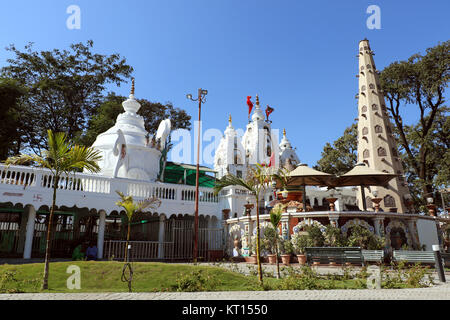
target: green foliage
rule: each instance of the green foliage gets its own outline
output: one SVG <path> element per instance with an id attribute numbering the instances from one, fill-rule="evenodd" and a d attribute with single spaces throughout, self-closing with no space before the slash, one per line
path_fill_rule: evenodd
<path id="1" fill-rule="evenodd" d="M 0 274 L 0 293 L 21 293 L 26 292 L 26 290 L 38 291 L 40 280 L 38 279 L 17 279 L 16 272 L 12 271 L 7 271 Z"/>
<path id="2" fill-rule="evenodd" d="M 350 127 L 346 128 L 343 135 L 331 144 L 327 142 L 322 152 L 321 157 L 314 169 L 324 172 L 337 175 L 341 175 L 349 171 L 356 165 L 357 159 L 357 124 L 352 124 Z"/>
<path id="3" fill-rule="evenodd" d="M 401 61 L 392 63 L 381 72 L 380 83 L 388 103 L 388 108 L 395 125 L 395 133 L 401 146 L 402 158 L 406 171 L 407 180 L 413 192 L 416 207 L 424 204 L 424 198 L 438 187 L 448 186 L 449 176 L 448 163 L 449 155 L 449 131 L 448 108 L 445 104 L 445 91 L 448 85 L 450 70 L 450 41 L 446 41 L 426 50 L 426 55 L 416 54 L 412 55 L 407 61 Z M 407 108 L 417 108 L 419 118 L 417 122 L 409 125 L 403 122 L 400 107 Z"/>
<path id="4" fill-rule="evenodd" d="M 279 289 L 284 290 L 311 290 L 324 289 L 320 281 L 320 276 L 313 270 L 308 266 L 302 266 L 299 272 L 292 272 L 286 277 L 281 280 L 279 287 Z"/>
<path id="5" fill-rule="evenodd" d="M 312 246 L 316 247 L 320 247 L 324 246 L 325 240 L 325 238 L 321 230 L 318 226 L 313 225 L 305 228 L 308 233 L 310 239 L 312 243 Z"/>
<path id="6" fill-rule="evenodd" d="M 256 166 L 249 169 L 245 179 L 229 174 L 223 177 L 218 181 L 216 183 L 214 187 L 214 194 L 217 195 L 223 189 L 230 186 L 239 186 L 249 191 L 254 195 L 256 203 L 258 204 L 260 199 L 260 195 L 264 193 L 268 185 L 272 180 L 272 175 L 268 167 L 263 166 L 257 163 Z M 260 257 L 260 227 L 257 222 L 256 230 L 257 228 L 256 239 L 256 253 L 257 257 Z M 257 260 L 258 267 L 258 277 L 261 284 L 263 283 L 262 274 L 262 269 L 260 259 Z M 257 204 L 256 208 L 256 215 L 259 220 L 259 206 Z"/>
<path id="7" fill-rule="evenodd" d="M 0 77 L 14 79 L 28 91 L 21 101 L 23 107 L 26 112 L 21 119 L 26 129 L 25 136 L 21 148 L 30 148 L 36 153 L 45 146 L 47 129 L 57 132 L 66 132 L 69 139 L 73 139 L 79 135 L 87 128 L 88 120 L 101 103 L 102 93 L 105 89 L 107 84 L 112 83 L 118 86 L 130 76 L 133 70 L 131 66 L 126 64 L 126 60 L 117 54 L 103 55 L 92 53 L 93 41 L 88 41 L 84 43 L 71 44 L 69 50 L 34 51 L 31 43 L 26 45 L 24 51 L 19 50 L 13 45 L 6 49 L 15 55 L 6 61 L 10 64 L 0 69 Z"/>
<path id="8" fill-rule="evenodd" d="M 187 274 L 178 274 L 176 280 L 176 285 L 172 286 L 174 290 L 180 292 L 193 292 L 210 291 L 214 291 L 214 290 L 218 284 L 217 278 L 211 276 L 209 273 L 202 270 L 194 270 Z"/>
<path id="9" fill-rule="evenodd" d="M 55 177 L 54 181 L 58 181 L 62 173 L 68 174 L 75 171 L 81 171 L 85 169 L 94 173 L 99 171 L 100 169 L 97 163 L 101 158 L 100 152 L 92 148 L 75 145 L 70 141 L 65 133 L 54 133 L 50 130 L 48 130 L 48 149 L 41 151 L 42 156 L 22 154 L 18 156 L 8 158 L 5 163 L 8 165 L 26 165 L 33 164 L 37 166 L 49 169 Z M 57 187 L 55 183 L 53 187 Z"/>
<path id="10" fill-rule="evenodd" d="M 279 244 L 279 236 L 277 230 L 276 230 L 272 227 L 266 227 L 264 230 L 263 236 L 261 240 L 261 251 L 266 251 L 270 254 L 275 254 L 276 252 L 276 248 Z"/>
<path id="11" fill-rule="evenodd" d="M 69 175 L 72 172 L 86 170 L 92 172 L 98 172 L 100 169 L 97 162 L 101 159 L 99 151 L 89 147 L 75 145 L 70 141 L 65 133 L 54 133 L 48 129 L 48 149 L 41 152 L 42 156 L 22 154 L 15 157 L 11 157 L 6 160 L 6 165 L 18 165 L 33 164 L 37 166 L 49 169 L 53 175 L 52 184 L 53 193 L 52 200 L 52 205 L 50 210 L 49 225 L 52 225 L 54 212 L 56 205 L 56 198 L 58 186 L 61 178 L 63 174 Z M 47 289 L 49 272 L 49 257 L 50 259 L 49 245 L 50 241 L 47 241 L 45 260 L 46 266 L 44 273 L 43 285 L 43 289 Z M 51 227 L 47 235 L 47 240 L 51 238 Z"/>
<path id="12" fill-rule="evenodd" d="M 158 127 L 161 121 L 168 118 L 171 119 L 172 130 L 181 129 L 190 129 L 191 123 L 190 124 L 191 117 L 185 111 L 175 107 L 170 103 L 162 104 L 158 102 L 151 102 L 145 99 L 136 99 L 142 105 L 137 113 L 144 118 L 144 125 L 146 130 L 150 136 L 156 133 Z M 103 98 L 99 107 L 94 112 L 89 121 L 87 130 L 79 139 L 82 144 L 87 145 L 92 145 L 98 135 L 106 131 L 114 125 L 118 115 L 123 112 L 122 102 L 128 98 L 126 97 L 117 95 L 112 92 Z"/>
<path id="13" fill-rule="evenodd" d="M 310 235 L 302 234 L 297 234 L 299 233 L 292 235 L 291 242 L 293 247 L 296 254 L 304 254 L 305 252 L 305 248 L 313 246 L 313 243 L 309 236 Z"/>
<path id="14" fill-rule="evenodd" d="M 335 247 L 342 247 L 347 246 L 347 240 L 343 234 L 342 233 L 340 229 L 330 224 L 326 226 L 325 231 L 325 244 L 326 246 Z"/>
<path id="15" fill-rule="evenodd" d="M 9 156 L 16 154 L 18 154 L 24 141 L 26 128 L 22 119 L 26 111 L 20 101 L 22 97 L 26 94 L 26 89 L 21 86 L 16 80 L 0 78 L 0 99 L 1 103 L 0 114 L 0 119 L 2 119 L 2 124 L 0 127 L 0 160 L 4 160 Z"/>
<path id="16" fill-rule="evenodd" d="M 384 244 L 385 242 L 384 238 L 380 238 L 372 233 L 367 229 L 358 225 L 351 228 L 350 234 L 348 238 L 348 245 L 351 246 L 361 247 L 362 249 L 375 250 L 379 250 L 384 248 Z"/>
<path id="17" fill-rule="evenodd" d="M 403 261 L 398 263 L 398 265 L 393 265 L 393 269 L 391 272 L 387 272 L 383 266 L 382 271 L 382 288 L 390 289 L 395 288 L 416 288 L 427 287 L 433 284 L 433 280 L 429 271 L 429 267 L 423 267 L 418 263 L 410 267 L 406 267 L 406 263 Z"/>
<path id="18" fill-rule="evenodd" d="M 287 239 L 281 239 L 280 245 L 281 253 L 282 254 L 293 254 L 294 252 L 294 247 L 291 241 Z"/>

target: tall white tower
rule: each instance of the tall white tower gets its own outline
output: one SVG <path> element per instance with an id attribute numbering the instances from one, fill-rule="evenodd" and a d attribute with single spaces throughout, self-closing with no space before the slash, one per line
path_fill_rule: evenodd
<path id="1" fill-rule="evenodd" d="M 230 114 L 229 120 L 229 124 L 224 133 L 224 136 L 221 140 L 215 154 L 215 160 L 214 167 L 217 172 L 218 170 L 218 179 L 228 174 L 232 174 L 241 177 L 245 177 L 246 172 L 246 168 L 244 160 L 244 149 L 235 129 L 232 125 L 232 119 Z"/>
<path id="2" fill-rule="evenodd" d="M 279 158 L 278 156 L 279 152 L 278 137 L 272 134 L 270 123 L 264 121 L 264 114 L 260 107 L 259 98 L 257 94 L 256 97 L 255 109 L 251 118 L 251 122 L 247 126 L 242 141 L 245 152 L 245 163 L 248 165 L 255 165 L 256 163 L 263 164 L 270 164 L 272 153 L 275 153 L 273 166 L 275 169 L 279 168 Z"/>
<path id="3" fill-rule="evenodd" d="M 390 181 L 387 188 L 377 187 L 370 187 L 378 190 L 378 197 L 384 198 L 380 205 L 384 211 L 396 210 L 402 213 L 406 213 L 405 197 L 410 193 L 404 175 L 404 171 L 398 153 L 397 145 L 393 135 L 393 130 L 386 107 L 383 93 L 380 87 L 379 76 L 374 63 L 373 52 L 370 47 L 369 41 L 365 39 L 359 42 L 359 92 L 358 111 L 359 115 L 358 120 L 358 162 L 365 162 L 368 166 L 377 170 L 392 173 L 400 175 Z M 368 207 L 371 205 L 370 197 L 374 197 L 366 187 L 366 203 Z M 362 208 L 362 201 L 360 193 L 358 191 L 358 204 Z"/>

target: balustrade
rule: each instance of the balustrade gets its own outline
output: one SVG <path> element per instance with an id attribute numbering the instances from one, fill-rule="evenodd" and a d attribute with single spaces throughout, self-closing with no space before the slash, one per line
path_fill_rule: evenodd
<path id="1" fill-rule="evenodd" d="M 180 201 L 195 201 L 195 186 L 178 185 L 159 183 L 149 183 L 126 179 L 118 179 L 91 174 L 81 173 L 75 173 L 67 175 L 63 174 L 60 178 L 57 183 L 58 190 L 64 190 L 72 192 L 111 194 L 117 190 L 120 190 L 129 195 L 140 198 L 156 197 L 160 199 Z M 10 166 L 0 165 L 0 184 L 20 185 L 26 187 L 49 189 L 53 188 L 54 178 L 50 170 L 46 169 L 16 166 Z M 218 203 L 218 196 L 214 195 L 211 189 L 204 188 L 200 188 L 200 193 L 199 202 L 205 202 Z"/>

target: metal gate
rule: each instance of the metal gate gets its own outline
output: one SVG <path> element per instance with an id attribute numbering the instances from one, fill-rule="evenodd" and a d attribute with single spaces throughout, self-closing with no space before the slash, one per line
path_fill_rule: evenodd
<path id="1" fill-rule="evenodd" d="M 19 230 L 21 218 L 22 213 L 0 213 L 0 256 L 13 256 L 18 255 L 21 250 L 23 250 L 23 243 L 20 246 L 19 241 L 19 237 L 20 235 Z M 21 246 L 22 248 L 18 248 Z"/>
<path id="2" fill-rule="evenodd" d="M 152 241 L 130 241 L 132 247 L 131 260 L 170 260 L 191 261 L 193 258 L 194 234 L 193 222 L 188 220 L 169 220 L 165 222 L 164 242 Z M 198 255 L 198 259 L 201 261 L 221 259 L 223 255 L 223 246 L 222 242 L 223 234 L 223 229 L 199 228 Z M 123 259 L 125 250 L 126 241 L 120 240 L 107 240 L 104 248 L 105 258 L 119 260 Z"/>

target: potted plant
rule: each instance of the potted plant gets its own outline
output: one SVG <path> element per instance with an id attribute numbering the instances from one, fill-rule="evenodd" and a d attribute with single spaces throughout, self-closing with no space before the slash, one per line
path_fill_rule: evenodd
<path id="1" fill-rule="evenodd" d="M 312 243 L 308 235 L 304 234 L 300 234 L 296 233 L 297 234 L 294 234 L 291 240 L 292 245 L 297 256 L 299 264 L 301 265 L 305 265 L 306 263 L 305 247 L 311 246 Z"/>
<path id="2" fill-rule="evenodd" d="M 282 263 L 286 265 L 290 265 L 291 256 L 294 251 L 294 249 L 292 243 L 288 240 L 283 240 L 281 246 L 282 251 L 281 256 Z"/>

